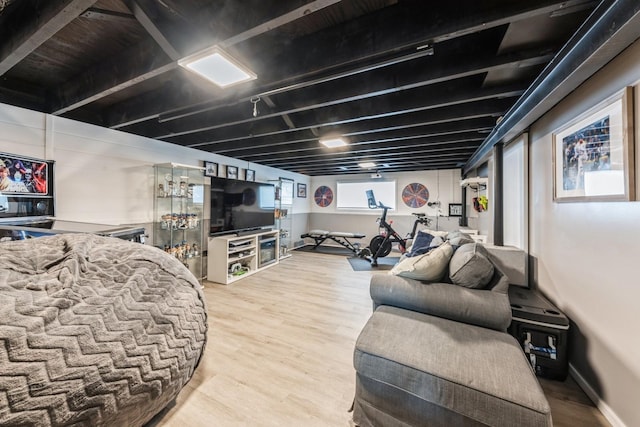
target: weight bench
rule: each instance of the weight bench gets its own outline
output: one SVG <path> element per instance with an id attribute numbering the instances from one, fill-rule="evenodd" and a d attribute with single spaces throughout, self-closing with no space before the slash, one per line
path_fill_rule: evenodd
<path id="1" fill-rule="evenodd" d="M 365 237 L 365 234 L 361 233 L 339 232 L 332 232 L 324 230 L 312 230 L 307 233 L 301 235 L 301 238 L 312 238 L 315 242 L 313 249 L 315 249 L 328 239 L 332 240 L 335 242 L 357 254 L 359 253 L 360 247 L 359 243 L 353 243 L 348 239 L 360 239 Z"/>

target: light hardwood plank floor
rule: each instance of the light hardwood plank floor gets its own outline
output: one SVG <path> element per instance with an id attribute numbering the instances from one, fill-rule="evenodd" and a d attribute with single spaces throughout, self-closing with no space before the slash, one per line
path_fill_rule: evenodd
<path id="1" fill-rule="evenodd" d="M 351 415 L 348 411 L 352 401 L 355 388 L 355 372 L 352 361 L 354 345 L 358 335 L 372 311 L 369 289 L 370 275 L 387 273 L 353 272 L 345 256 L 295 252 L 292 257 L 273 267 L 227 286 L 205 282 L 205 293 L 209 318 L 208 342 L 203 359 L 194 376 L 177 398 L 175 405 L 167 409 L 149 424 L 153 426 L 292 426 L 345 427 L 350 425 Z M 552 414 L 556 426 L 607 426 L 607 422 L 576 385 L 569 379 L 567 384 L 554 381 L 542 381 L 543 387 L 552 407 Z"/>

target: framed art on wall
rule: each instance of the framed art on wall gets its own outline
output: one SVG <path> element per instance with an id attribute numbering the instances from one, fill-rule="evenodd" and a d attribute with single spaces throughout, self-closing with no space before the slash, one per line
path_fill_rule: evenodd
<path id="1" fill-rule="evenodd" d="M 255 171 L 250 169 L 247 169 L 246 172 L 246 181 L 255 181 Z"/>
<path id="2" fill-rule="evenodd" d="M 451 203 L 448 205 L 449 215 L 451 217 L 461 217 L 462 215 L 462 204 L 460 203 Z"/>
<path id="3" fill-rule="evenodd" d="M 553 178 L 554 202 L 594 201 L 627 201 L 635 198 L 633 145 L 632 88 L 625 89 L 601 103 L 553 133 Z"/>
<path id="4" fill-rule="evenodd" d="M 294 190 L 294 181 L 290 179 L 281 177 L 280 180 L 281 197 L 281 201 L 283 205 L 289 205 L 293 204 Z"/>
<path id="5" fill-rule="evenodd" d="M 306 184 L 300 183 L 298 183 L 297 186 L 297 197 L 300 198 L 306 198 L 307 196 L 307 188 Z"/>
<path id="6" fill-rule="evenodd" d="M 216 177 L 217 177 L 218 171 L 218 165 L 217 163 L 205 161 L 204 163 L 205 169 L 205 173 L 204 171 L 205 176 Z"/>
<path id="7" fill-rule="evenodd" d="M 227 178 L 230 179 L 237 179 L 238 177 L 238 168 L 234 166 L 227 166 Z"/>

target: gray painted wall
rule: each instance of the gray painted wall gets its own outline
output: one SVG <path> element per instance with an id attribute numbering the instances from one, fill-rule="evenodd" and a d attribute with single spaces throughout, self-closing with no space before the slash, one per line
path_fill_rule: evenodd
<path id="1" fill-rule="evenodd" d="M 635 111 L 635 140 L 640 143 L 640 90 L 640 41 L 629 48 L 532 126 L 530 133 L 530 230 L 530 253 L 534 260 L 532 272 L 535 284 L 561 308 L 572 320 L 570 339 L 570 362 L 573 373 L 613 425 L 640 426 L 640 340 L 638 336 L 638 303 L 640 299 L 637 259 L 640 252 L 640 202 L 626 202 L 554 203 L 552 189 L 552 132 L 626 86 L 634 86 L 636 104 Z M 636 164 L 640 165 L 638 154 L 640 150 L 636 148 Z"/>

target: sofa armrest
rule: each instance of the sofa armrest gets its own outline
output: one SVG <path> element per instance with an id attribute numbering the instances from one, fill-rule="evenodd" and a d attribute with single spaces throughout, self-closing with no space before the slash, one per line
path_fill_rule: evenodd
<path id="1" fill-rule="evenodd" d="M 392 275 L 384 275 L 376 274 L 371 278 L 370 292 L 374 305 L 374 310 L 380 305 L 386 305 L 393 306 L 492 329 L 506 331 L 511 321 L 511 309 L 508 294 L 504 292 L 497 292 L 490 289 L 472 289 L 445 283 L 425 283 L 415 280 Z"/>

